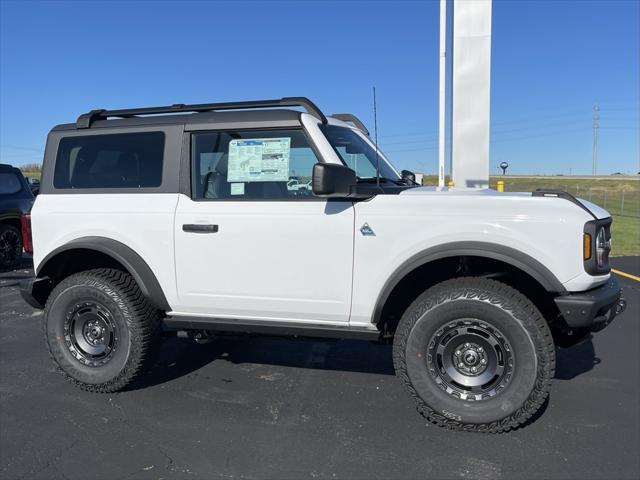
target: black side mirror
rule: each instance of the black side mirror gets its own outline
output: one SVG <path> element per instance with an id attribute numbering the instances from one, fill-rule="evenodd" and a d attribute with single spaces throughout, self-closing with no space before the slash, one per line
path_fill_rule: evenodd
<path id="1" fill-rule="evenodd" d="M 405 183 L 412 184 L 417 184 L 415 175 L 412 171 L 406 170 L 402 170 L 401 173 L 402 179 Z"/>
<path id="2" fill-rule="evenodd" d="M 316 163 L 313 168 L 312 185 L 312 189 L 314 194 L 320 197 L 346 197 L 350 195 L 352 187 L 356 185 L 356 175 L 355 171 L 343 165 L 323 163 Z"/>

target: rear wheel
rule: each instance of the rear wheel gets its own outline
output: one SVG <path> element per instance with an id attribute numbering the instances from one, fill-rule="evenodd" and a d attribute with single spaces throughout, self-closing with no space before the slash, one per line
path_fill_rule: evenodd
<path id="1" fill-rule="evenodd" d="M 0 268 L 2 270 L 15 268 L 19 265 L 22 253 L 22 240 L 20 231 L 12 225 L 0 225 Z"/>
<path id="2" fill-rule="evenodd" d="M 86 390 L 98 392 L 112 392 L 123 389 L 152 364 L 161 338 L 159 314 L 142 294 L 136 283 L 128 273 L 111 269 L 97 269 L 72 275 L 58 284 L 49 297 L 44 313 L 44 323 L 45 337 L 50 354 L 64 376 L 74 384 Z"/>
<path id="3" fill-rule="evenodd" d="M 394 339 L 394 364 L 397 373 L 415 400 L 419 411 L 433 423 L 453 429 L 495 432 L 505 431 L 521 425 L 537 411 L 547 397 L 555 367 L 555 348 L 548 326 L 538 310 L 525 296 L 507 285 L 492 280 L 480 278 L 460 278 L 443 282 L 424 292 L 407 310 L 400 321 Z"/>

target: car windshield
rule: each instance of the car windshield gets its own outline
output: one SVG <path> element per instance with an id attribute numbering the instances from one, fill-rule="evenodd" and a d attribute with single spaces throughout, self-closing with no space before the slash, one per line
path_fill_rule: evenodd
<path id="1" fill-rule="evenodd" d="M 379 162 L 380 177 L 394 181 L 400 181 L 401 179 L 399 175 L 380 153 L 376 154 L 375 147 L 350 128 L 328 125 L 320 125 L 322 131 L 330 143 L 341 159 L 347 166 L 355 171 L 358 179 L 367 179 L 376 178 L 376 163 Z"/>

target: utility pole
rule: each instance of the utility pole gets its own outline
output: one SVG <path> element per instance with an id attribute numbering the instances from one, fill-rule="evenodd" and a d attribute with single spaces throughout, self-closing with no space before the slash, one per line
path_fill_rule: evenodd
<path id="1" fill-rule="evenodd" d="M 592 159 L 592 175 L 595 176 L 597 175 L 597 149 L 598 139 L 599 117 L 599 104 L 597 100 L 593 107 L 593 136 Z"/>
<path id="2" fill-rule="evenodd" d="M 439 122 L 438 175 L 438 183 L 439 187 L 444 187 L 445 183 L 445 111 L 446 107 L 445 103 L 446 95 L 445 85 L 446 77 L 446 0 L 440 0 L 440 43 L 439 48 L 440 52 L 439 67 Z"/>

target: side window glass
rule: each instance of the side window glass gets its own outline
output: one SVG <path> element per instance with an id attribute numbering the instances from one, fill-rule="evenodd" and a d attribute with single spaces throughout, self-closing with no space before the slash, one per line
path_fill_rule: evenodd
<path id="1" fill-rule="evenodd" d="M 54 175 L 54 188 L 105 188 L 134 189 L 148 187 L 157 187 L 161 185 L 165 135 L 161 132 L 140 132 L 142 133 L 86 135 L 67 137 L 60 140 L 56 161 Z"/>
<path id="2" fill-rule="evenodd" d="M 194 198 L 217 199 L 284 199 L 312 197 L 311 181 L 313 166 L 318 160 L 302 130 L 255 130 L 249 131 L 196 133 L 192 135 L 192 190 Z"/>

